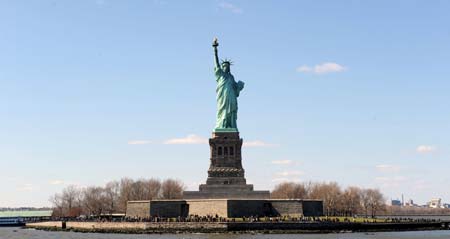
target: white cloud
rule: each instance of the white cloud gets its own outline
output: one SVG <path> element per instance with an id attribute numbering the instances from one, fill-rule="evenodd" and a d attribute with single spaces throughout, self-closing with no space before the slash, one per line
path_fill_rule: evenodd
<path id="1" fill-rule="evenodd" d="M 383 164 L 379 164 L 381 165 L 376 165 L 375 167 L 378 171 L 383 172 L 395 172 L 400 170 L 400 167 L 395 165 Z"/>
<path id="2" fill-rule="evenodd" d="M 305 65 L 304 65 L 299 67 L 296 69 L 298 72 L 310 72 L 314 70 L 310 67 Z"/>
<path id="3" fill-rule="evenodd" d="M 33 185 L 28 183 L 29 184 L 24 184 L 19 187 L 18 188 L 19 191 L 33 191 L 35 188 Z"/>
<path id="4" fill-rule="evenodd" d="M 61 185 L 66 183 L 62 180 L 53 180 L 49 182 L 51 185 Z"/>
<path id="5" fill-rule="evenodd" d="M 225 9 L 231 11 L 233 13 L 237 14 L 241 14 L 243 13 L 243 9 L 240 8 L 236 6 L 235 5 L 228 2 L 221 2 L 220 4 L 219 2 L 219 7 L 223 9 Z"/>
<path id="6" fill-rule="evenodd" d="M 254 140 L 256 141 L 244 141 L 243 146 L 246 147 L 269 147 L 278 146 L 275 144 L 271 144 L 258 140 Z"/>
<path id="7" fill-rule="evenodd" d="M 151 144 L 152 142 L 153 141 L 145 140 L 131 140 L 133 141 L 129 141 L 128 144 L 131 145 L 140 145 Z"/>
<path id="8" fill-rule="evenodd" d="M 8 177 L 4 180 L 11 182 L 13 182 L 17 181 L 17 178 L 16 177 Z"/>
<path id="9" fill-rule="evenodd" d="M 276 184 L 280 183 L 289 182 L 301 182 L 301 178 L 300 176 L 304 175 L 304 172 L 295 170 L 290 170 L 292 171 L 286 171 L 275 173 L 272 178 L 271 182 Z"/>
<path id="10" fill-rule="evenodd" d="M 390 178 L 388 177 L 377 177 L 376 176 L 375 181 L 380 182 L 385 182 L 390 180 Z"/>
<path id="11" fill-rule="evenodd" d="M 298 176 L 303 175 L 303 172 L 299 171 L 283 171 L 285 172 L 280 172 L 276 174 L 277 176 L 286 177 Z"/>
<path id="12" fill-rule="evenodd" d="M 205 144 L 209 141 L 207 139 L 200 136 L 193 134 L 191 134 L 184 138 L 178 138 L 170 139 L 165 141 L 164 144 Z"/>
<path id="13" fill-rule="evenodd" d="M 428 145 L 419 145 L 416 149 L 417 152 L 420 153 L 430 153 L 436 151 L 437 147 L 436 146 Z"/>
<path id="14" fill-rule="evenodd" d="M 274 177 L 271 181 L 271 182 L 276 183 L 293 182 L 301 182 L 301 179 L 298 177 Z"/>
<path id="15" fill-rule="evenodd" d="M 327 62 L 313 66 L 310 66 L 304 65 L 297 68 L 298 73 L 299 72 L 306 73 L 325 74 L 335 72 L 341 72 L 347 70 L 347 68 L 339 64 L 332 62 Z"/>
<path id="16" fill-rule="evenodd" d="M 294 161 L 290 160 L 275 160 L 271 162 L 272 164 L 279 165 L 290 165 L 295 164 Z"/>
<path id="17" fill-rule="evenodd" d="M 275 182 L 284 182 L 291 181 L 287 178 L 283 177 L 277 177 L 279 178 L 274 178 L 270 181 Z"/>

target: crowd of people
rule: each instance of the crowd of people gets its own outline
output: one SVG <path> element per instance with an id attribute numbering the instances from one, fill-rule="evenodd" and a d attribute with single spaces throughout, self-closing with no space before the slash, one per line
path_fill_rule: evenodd
<path id="1" fill-rule="evenodd" d="M 156 215 L 148 217 L 114 217 L 106 215 L 102 217 L 83 217 L 61 218 L 53 218 L 53 220 L 60 221 L 73 221 L 106 222 L 153 222 L 157 223 L 159 222 L 163 223 L 170 222 L 209 222 L 213 223 L 224 222 L 269 222 L 273 223 L 286 222 L 311 223 L 422 223 L 441 222 L 441 219 L 417 218 L 405 218 L 399 217 L 389 218 L 391 217 L 383 218 L 368 218 L 346 217 L 342 218 L 336 217 L 305 217 L 301 216 L 297 217 L 286 216 L 274 217 L 262 217 L 256 216 L 232 218 L 228 218 L 222 217 L 217 214 L 215 215 L 200 216 L 198 215 L 190 215 L 186 217 L 182 217 L 180 216 L 171 218 L 161 217 Z"/>

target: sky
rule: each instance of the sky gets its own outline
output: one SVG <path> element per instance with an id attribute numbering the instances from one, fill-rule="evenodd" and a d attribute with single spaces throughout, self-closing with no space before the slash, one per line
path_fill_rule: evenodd
<path id="1" fill-rule="evenodd" d="M 50 206 L 49 197 L 69 185 L 85 186 L 98 185 L 125 177 L 138 178 L 176 178 L 184 182 L 188 189 L 195 190 L 206 180 L 209 163 L 209 148 L 207 141 L 214 129 L 216 106 L 212 38 L 219 37 L 219 58 L 230 58 L 234 63 L 231 70 L 236 80 L 245 81 L 245 87 L 239 98 L 238 127 L 244 141 L 243 160 L 247 181 L 254 184 L 256 190 L 267 190 L 284 181 L 313 182 L 336 181 L 343 187 L 352 186 L 379 188 L 387 199 L 410 198 L 421 205 L 433 198 L 442 198 L 444 202 L 450 202 L 450 160 L 450 26 L 450 1 L 351 1 L 293 1 L 219 0 L 185 1 L 163 0 L 130 1 L 108 0 L 33 0 L 0 1 L 0 207 Z"/>

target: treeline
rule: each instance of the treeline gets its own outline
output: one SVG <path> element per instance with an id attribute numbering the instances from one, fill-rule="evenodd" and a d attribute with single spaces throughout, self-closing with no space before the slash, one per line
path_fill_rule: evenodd
<path id="1" fill-rule="evenodd" d="M 385 211 L 386 208 L 384 196 L 378 189 L 365 189 L 353 186 L 345 188 L 341 188 L 336 182 L 322 183 L 307 182 L 303 183 L 285 182 L 277 185 L 271 193 L 271 198 L 276 199 L 319 199 L 323 200 L 325 215 L 332 216 L 351 216 L 356 215 L 373 216 Z"/>
<path id="2" fill-rule="evenodd" d="M 385 209 L 384 215 L 395 216 L 402 216 L 421 215 L 450 215 L 450 208 L 430 208 L 426 207 L 410 206 L 387 206 L 386 211 Z"/>
<path id="3" fill-rule="evenodd" d="M 119 181 L 114 181 L 108 182 L 104 187 L 96 186 L 91 186 L 83 188 L 73 186 L 69 186 L 63 189 L 61 193 L 54 194 L 50 199 L 53 206 L 53 217 L 77 217 L 81 215 L 99 216 L 103 214 L 124 213 L 126 210 L 127 201 L 136 200 L 171 199 L 180 199 L 185 188 L 184 184 L 180 180 L 168 179 L 162 181 L 158 179 L 141 179 L 135 180 L 128 178 L 123 178 Z"/>
<path id="4" fill-rule="evenodd" d="M 109 182 L 102 186 L 91 186 L 82 188 L 74 186 L 69 186 L 63 189 L 61 193 L 54 194 L 50 199 L 53 205 L 53 217 L 77 217 L 81 215 L 98 216 L 106 214 L 119 213 L 126 213 L 127 201 L 138 200 L 171 199 L 181 199 L 185 186 L 180 180 L 168 179 L 162 181 L 158 179 L 141 179 L 135 180 L 128 178 L 122 178 L 121 180 Z M 326 182 L 320 183 L 310 182 L 302 183 L 286 182 L 276 185 L 271 194 L 271 199 L 318 199 L 323 200 L 325 215 L 332 216 L 350 216 L 357 215 L 374 216 L 385 212 L 386 208 L 384 196 L 378 189 L 365 189 L 357 187 L 352 187 L 342 188 L 335 182 Z"/>

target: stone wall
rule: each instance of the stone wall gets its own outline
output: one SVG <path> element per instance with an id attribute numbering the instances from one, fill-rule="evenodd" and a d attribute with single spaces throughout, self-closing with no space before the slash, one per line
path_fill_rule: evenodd
<path id="1" fill-rule="evenodd" d="M 303 215 L 303 209 L 302 200 L 270 200 L 270 203 L 272 207 L 273 212 L 272 210 L 274 216 L 284 216 L 299 217 Z"/>
<path id="2" fill-rule="evenodd" d="M 113 228 L 122 229 L 143 229 L 147 228 L 146 223 L 142 222 L 66 222 L 66 228 L 70 229 L 70 228 L 91 229 L 115 229 Z"/>
<path id="3" fill-rule="evenodd" d="M 189 215 L 189 211 L 188 204 L 183 200 L 176 200 L 172 201 L 168 200 L 165 200 L 161 201 L 151 201 L 150 204 L 150 215 L 152 216 L 156 216 L 169 218 L 182 217 L 186 217 Z"/>
<path id="4" fill-rule="evenodd" d="M 228 213 L 227 208 L 228 208 L 227 201 L 226 199 L 211 199 L 209 200 L 188 200 L 187 203 L 189 206 L 189 214 L 192 215 L 204 216 L 211 215 L 216 215 L 216 214 L 221 217 L 228 217 Z"/>
<path id="5" fill-rule="evenodd" d="M 303 212 L 304 216 L 308 216 L 309 217 L 313 216 L 315 217 L 319 216 L 323 216 L 323 211 L 324 213 L 323 206 L 323 201 L 319 200 L 303 200 L 302 203 L 303 208 Z"/>
<path id="6" fill-rule="evenodd" d="M 48 222 L 44 222 L 28 223 L 26 224 L 27 226 L 38 227 L 53 228 L 51 227 L 60 228 L 62 227 L 62 222 L 60 221 L 46 221 Z"/>
<path id="7" fill-rule="evenodd" d="M 323 216 L 323 208 L 322 201 L 316 200 L 254 200 L 248 199 L 244 200 L 222 199 L 205 199 L 203 200 L 186 200 L 189 205 L 189 210 L 188 214 L 204 216 L 209 215 L 218 215 L 222 217 L 234 218 L 254 216 L 289 216 L 293 217 L 310 216 Z"/>
<path id="8" fill-rule="evenodd" d="M 183 198 L 187 200 L 198 199 L 270 199 L 270 191 L 248 191 L 228 190 L 227 192 L 227 187 L 224 186 L 222 191 L 210 190 L 214 187 L 209 186 L 207 190 L 201 191 L 183 191 Z M 230 188 L 233 186 L 229 186 Z"/>
<path id="9" fill-rule="evenodd" d="M 79 231 L 88 232 L 110 232 L 133 233 L 142 232 L 142 231 L 155 233 L 160 232 L 174 233 L 179 231 L 190 232 L 225 232 L 227 229 L 227 224 L 225 223 L 192 222 L 156 222 L 158 223 L 150 222 L 70 222 L 66 222 L 66 229 L 70 230 L 74 229 Z M 62 229 L 62 221 L 54 221 L 50 222 L 28 223 L 25 227 L 41 229 L 53 229 L 51 228 Z"/>
<path id="10" fill-rule="evenodd" d="M 126 216 L 133 218 L 147 218 L 151 216 L 155 216 L 167 218 L 184 217 L 191 215 L 205 216 L 210 215 L 214 216 L 217 215 L 226 218 L 234 218 L 254 216 L 289 216 L 293 217 L 308 216 L 323 216 L 323 202 L 319 200 L 266 200 L 262 199 L 258 200 L 254 199 L 199 199 L 197 200 L 165 200 L 143 201 L 129 201 L 127 209 Z"/>
<path id="11" fill-rule="evenodd" d="M 170 233 L 189 232 L 212 233 L 221 233 L 229 231 L 236 231 L 253 232 L 258 231 L 266 233 L 279 233 L 316 232 L 320 231 L 325 232 L 360 231 L 379 231 L 418 230 L 442 230 L 442 222 L 415 222 L 393 223 L 342 223 L 292 222 L 255 222 L 251 223 L 243 222 L 214 223 L 202 222 L 161 222 L 157 223 L 135 222 L 67 222 L 66 230 L 80 231 L 85 232 L 108 232 L 131 233 Z M 50 230 L 57 229 L 61 229 L 62 221 L 50 222 L 28 223 L 25 227 Z"/>
<path id="12" fill-rule="evenodd" d="M 271 208 L 270 204 L 271 203 L 266 200 L 228 200 L 228 217 L 233 218 L 243 217 L 256 216 L 265 216 L 271 213 Z"/>
<path id="13" fill-rule="evenodd" d="M 135 218 L 149 218 L 150 216 L 150 201 L 128 201 L 127 204 L 126 216 L 128 217 Z"/>

